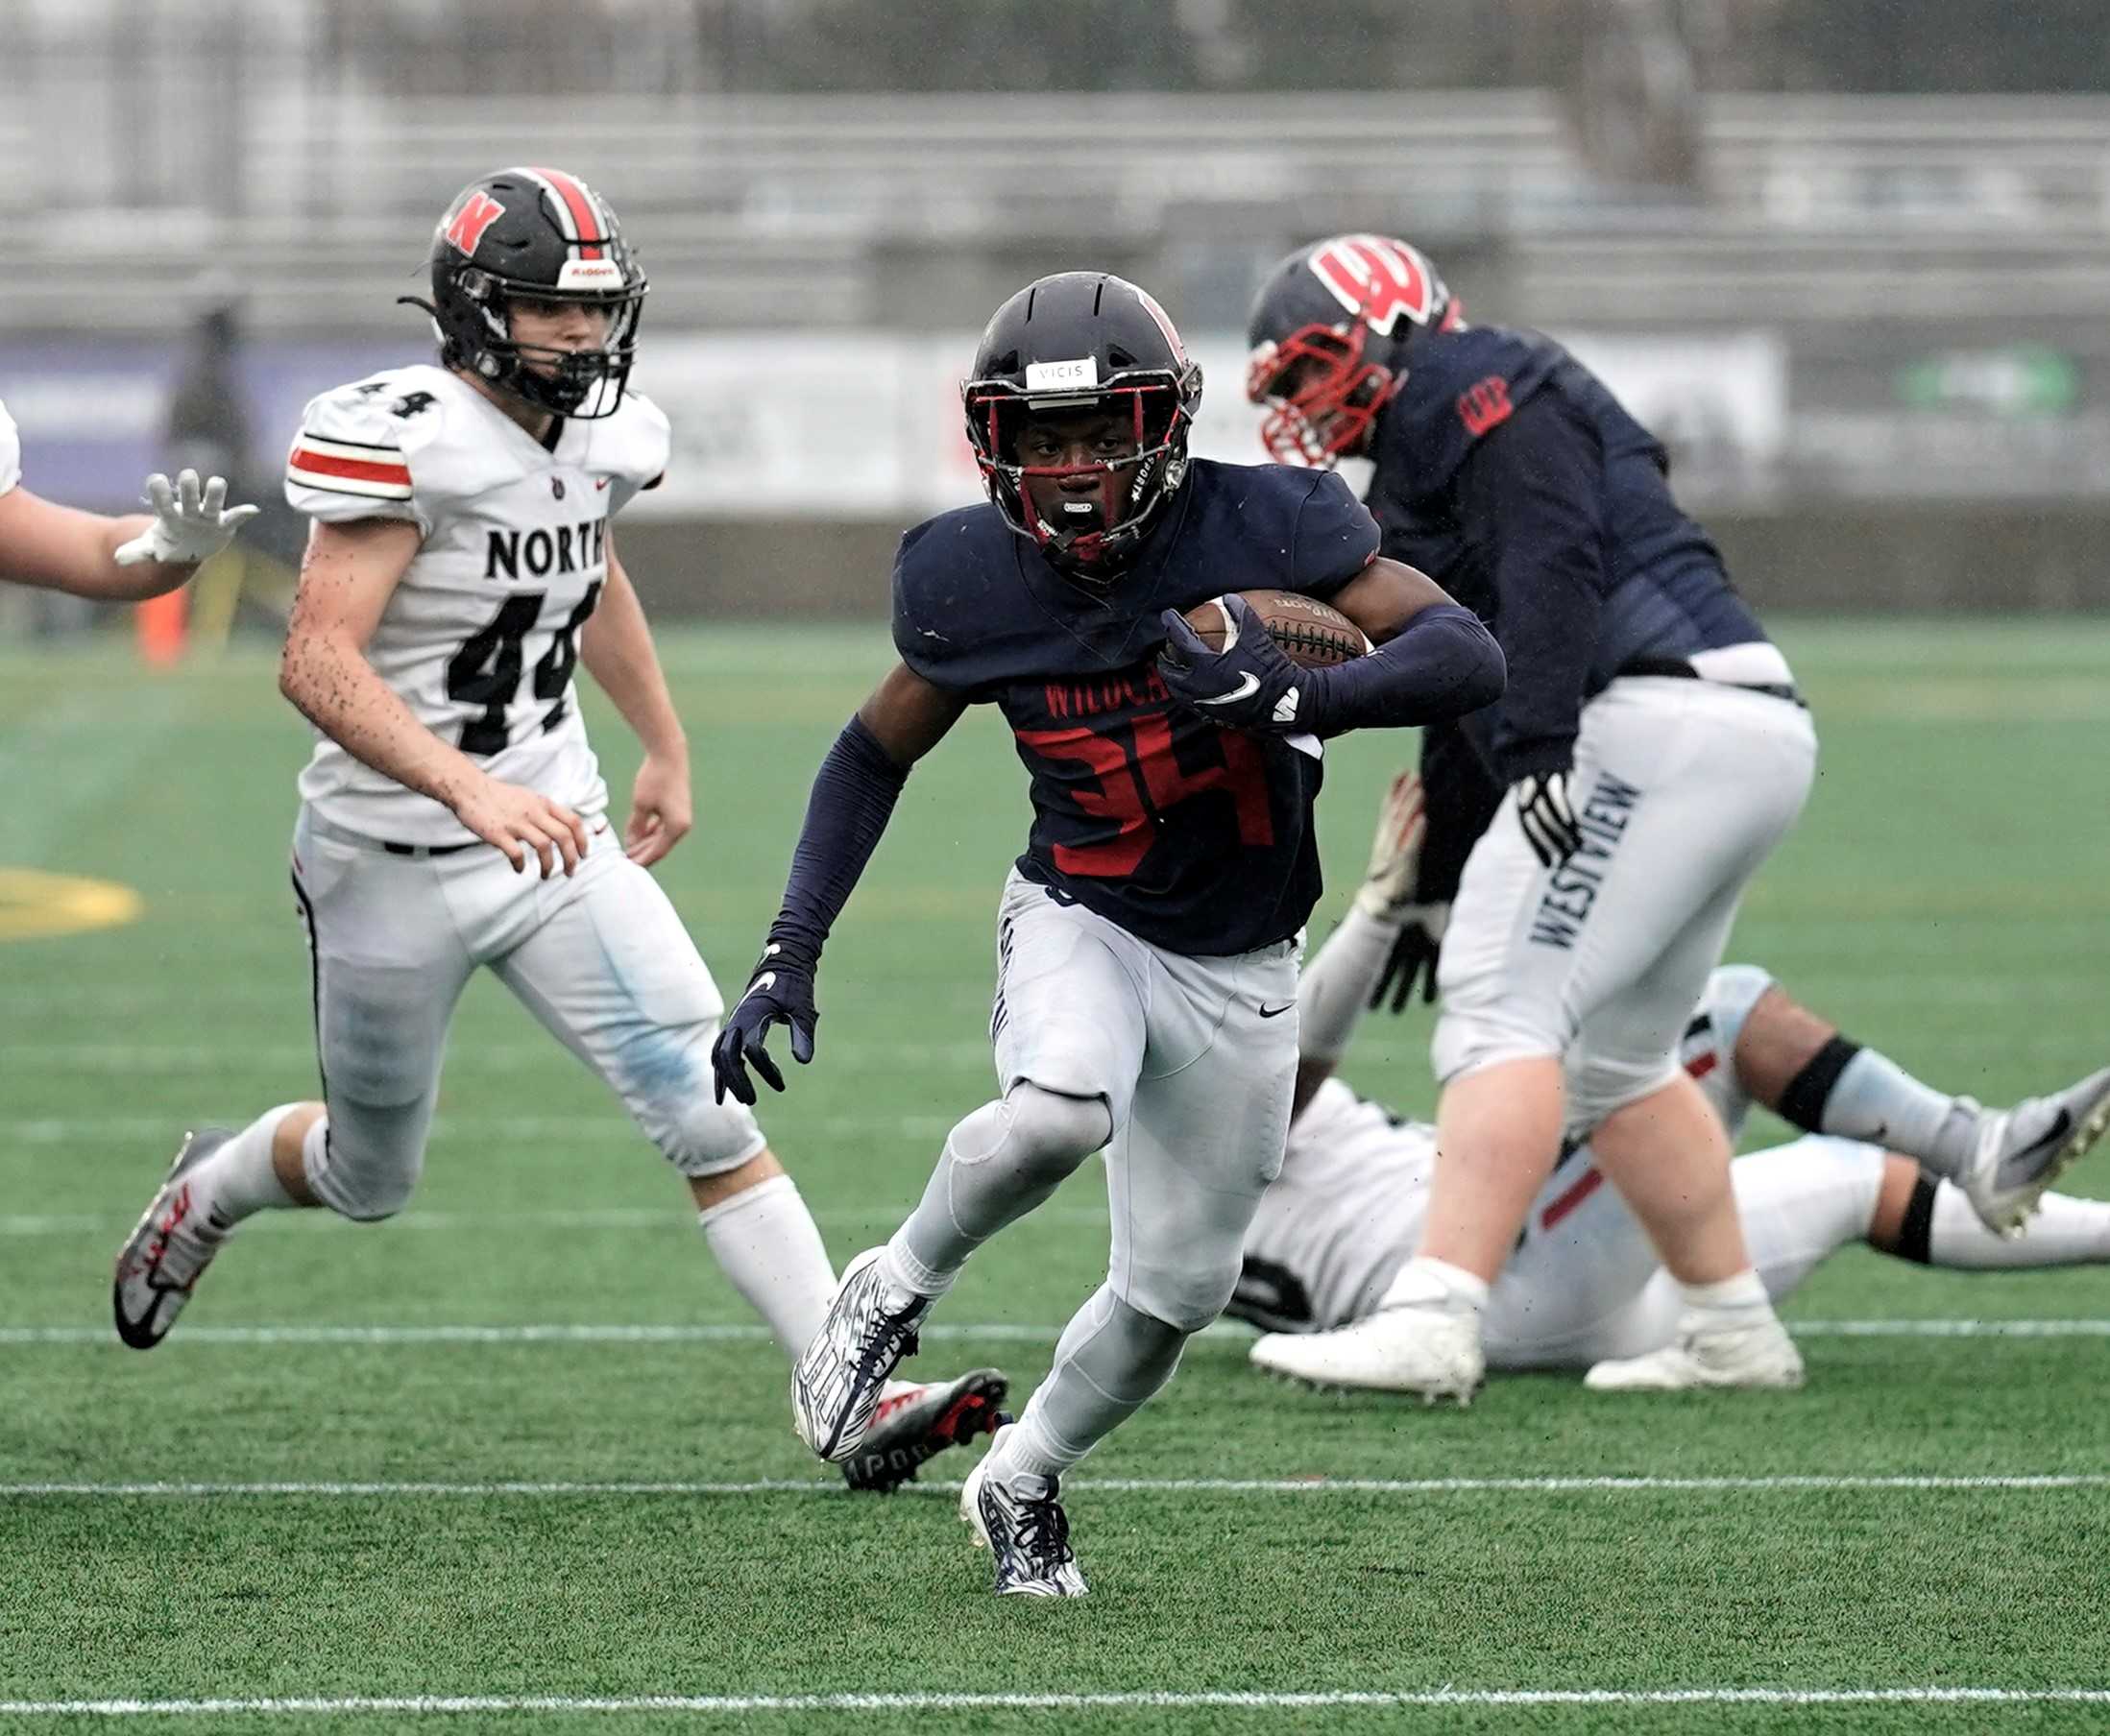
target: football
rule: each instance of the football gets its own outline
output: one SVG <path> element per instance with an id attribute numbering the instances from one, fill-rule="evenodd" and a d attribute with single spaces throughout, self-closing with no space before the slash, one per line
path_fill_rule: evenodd
<path id="1" fill-rule="evenodd" d="M 1373 648 L 1368 637 L 1346 615 L 1317 598 L 1283 590 L 1254 589 L 1238 593 L 1291 661 L 1303 667 L 1328 667 L 1369 653 Z M 1185 619 L 1211 650 L 1223 650 L 1228 634 L 1230 619 L 1220 599 L 1211 599 L 1186 612 Z"/>

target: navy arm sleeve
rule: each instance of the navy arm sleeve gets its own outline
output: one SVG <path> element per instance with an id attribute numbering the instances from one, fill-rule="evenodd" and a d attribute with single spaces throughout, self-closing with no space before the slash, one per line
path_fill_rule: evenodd
<path id="1" fill-rule="evenodd" d="M 1459 472 L 1454 494 L 1461 530 L 1467 541 L 1485 550 L 1496 593 L 1495 628 L 1510 671 L 1508 687 L 1494 720 L 1492 751 L 1504 783 L 1569 767 L 1603 599 L 1609 586 L 1602 511 L 1603 458 L 1593 432 L 1553 393 L 1540 393 L 1524 401 L 1504 423 L 1474 445 Z"/>
<path id="2" fill-rule="evenodd" d="M 767 937 L 790 957 L 811 967 L 816 964 L 833 926 L 859 880 L 889 819 L 907 779 L 907 770 L 894 762 L 861 718 L 854 715 L 825 757 L 813 784 L 805 821 L 795 848 L 783 904 Z"/>
<path id="3" fill-rule="evenodd" d="M 1494 638 L 1473 613 L 1451 602 L 1422 608 L 1398 635 L 1370 654 L 1331 667 L 1309 670 L 1300 680 L 1308 691 L 1301 712 L 1306 726 L 1315 734 L 1326 737 L 1360 728 L 1398 728 L 1441 722 L 1476 711 L 1500 699 L 1504 689 L 1504 657 Z"/>

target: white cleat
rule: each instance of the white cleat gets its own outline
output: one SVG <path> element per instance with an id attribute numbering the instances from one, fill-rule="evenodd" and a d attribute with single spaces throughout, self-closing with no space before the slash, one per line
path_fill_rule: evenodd
<path id="1" fill-rule="evenodd" d="M 2110 1130 L 2110 1069 L 2105 1069 L 2056 1094 L 2025 1100 L 2008 1109 L 1985 1116 L 1970 1168 L 1958 1181 L 1981 1221 L 1998 1235 L 2021 1236 L 2025 1220 L 2059 1175 Z"/>
<path id="2" fill-rule="evenodd" d="M 959 1501 L 959 1517 L 968 1525 L 975 1547 L 992 1549 L 995 1568 L 996 1595 L 1075 1599 L 1088 1594 L 1088 1586 L 1069 1542 L 1067 1516 L 1059 1501 L 1059 1481 L 1054 1477 L 1021 1474 L 998 1483 L 989 1480 L 989 1470 L 1011 1425 L 1006 1425 L 964 1481 Z"/>
<path id="3" fill-rule="evenodd" d="M 854 1258 L 845 1267 L 825 1321 L 794 1366 L 791 1382 L 794 1425 L 801 1439 L 822 1459 L 838 1463 L 856 1456 L 880 1406 L 885 1386 L 901 1361 L 917 1353 L 917 1328 L 931 1307 L 931 1298 L 915 1297 L 906 1310 L 892 1310 L 881 1263 L 884 1248 L 872 1248 Z"/>
<path id="4" fill-rule="evenodd" d="M 1269 1334 L 1256 1340 L 1249 1354 L 1253 1365 L 1319 1387 L 1400 1392 L 1419 1395 L 1430 1405 L 1447 1397 L 1466 1407 L 1484 1380 L 1485 1366 L 1477 1310 L 1403 1304 L 1392 1306 L 1341 1328 L 1315 1334 Z"/>
<path id="5" fill-rule="evenodd" d="M 1795 1343 L 1778 1318 L 1768 1314 L 1763 1320 L 1744 1327 L 1692 1331 L 1682 1321 L 1677 1340 L 1669 1346 L 1631 1359 L 1600 1362 L 1587 1372 L 1585 1387 L 1596 1391 L 1657 1392 L 1707 1389 L 1795 1389 L 1804 1386 L 1804 1366 Z"/>
<path id="6" fill-rule="evenodd" d="M 112 1292 L 113 1322 L 124 1343 L 137 1349 L 153 1349 L 166 1336 L 190 1298 L 196 1284 L 234 1226 L 213 1218 L 194 1202 L 187 1176 L 234 1135 L 231 1129 L 210 1127 L 186 1134 L 164 1180 L 120 1251 L 115 1264 Z"/>

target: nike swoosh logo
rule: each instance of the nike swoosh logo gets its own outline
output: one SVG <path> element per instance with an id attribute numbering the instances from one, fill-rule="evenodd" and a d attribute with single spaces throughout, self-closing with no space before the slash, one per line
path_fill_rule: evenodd
<path id="1" fill-rule="evenodd" d="M 1249 697 L 1258 689 L 1259 682 L 1256 675 L 1249 670 L 1241 674 L 1239 686 L 1229 692 L 1210 698 L 1200 699 L 1196 703 L 1203 705 L 1220 705 L 1231 703 Z"/>
<path id="2" fill-rule="evenodd" d="M 2026 1175 L 2033 1169 L 2039 1159 L 2049 1155 L 2067 1138 L 2074 1124 L 2070 1111 L 2061 1107 L 2048 1131 L 2032 1144 L 2003 1161 L 1999 1169 L 2003 1179 L 2012 1169 Z"/>
<path id="3" fill-rule="evenodd" d="M 604 477 L 596 480 L 594 484 L 596 491 L 605 491 L 609 486 L 609 479 Z"/>
<path id="4" fill-rule="evenodd" d="M 1297 1003 L 1289 1002 L 1276 1007 L 1271 1008 L 1263 1004 L 1258 1007 L 1258 1015 L 1263 1019 L 1271 1019 L 1278 1016 L 1290 1010 Z"/>

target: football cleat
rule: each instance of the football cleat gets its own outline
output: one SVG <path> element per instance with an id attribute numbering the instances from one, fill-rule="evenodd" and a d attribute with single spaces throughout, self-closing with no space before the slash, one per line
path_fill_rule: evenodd
<path id="1" fill-rule="evenodd" d="M 2024 1100 L 2011 1108 L 1984 1116 L 1971 1165 L 1958 1181 L 1981 1221 L 1995 1233 L 2011 1237 L 2023 1234 L 2025 1219 L 2059 1175 L 2110 1130 L 2110 1069 L 2105 1069 L 2056 1094 Z"/>
<path id="2" fill-rule="evenodd" d="M 896 1312 L 887 1308 L 887 1285 L 881 1267 L 882 1247 L 856 1256 L 845 1268 L 824 1322 L 794 1366 L 790 1382 L 794 1425 L 801 1439 L 823 1459 L 837 1463 L 855 1457 L 881 1403 L 885 1386 L 902 1360 L 917 1352 L 917 1328 L 931 1307 L 931 1298 L 913 1297 L 909 1308 Z"/>
<path id="3" fill-rule="evenodd" d="M 150 1349 L 160 1343 L 190 1298 L 196 1283 L 233 1227 L 215 1221 L 196 1207 L 185 1176 L 233 1136 L 232 1129 L 206 1128 L 185 1135 L 165 1179 L 117 1257 L 112 1292 L 114 1324 L 123 1342 L 136 1349 Z"/>
<path id="4" fill-rule="evenodd" d="M 918 1468 L 936 1454 L 992 1433 L 1006 1420 L 998 1409 L 1007 1390 L 1007 1379 L 996 1368 L 975 1369 L 950 1382 L 907 1386 L 882 1398 L 857 1453 L 840 1463 L 846 1482 L 852 1489 L 887 1494 L 915 1478 Z"/>
<path id="5" fill-rule="evenodd" d="M 1484 1380 L 1485 1367 L 1477 1311 L 1408 1304 L 1392 1306 L 1341 1328 L 1315 1334 L 1268 1334 L 1257 1340 L 1249 1353 L 1251 1362 L 1262 1369 L 1322 1388 L 1392 1391 L 1420 1395 L 1428 1405 L 1449 1397 L 1465 1408 Z"/>
<path id="6" fill-rule="evenodd" d="M 1778 1318 L 1769 1314 L 1748 1326 L 1695 1332 L 1681 1324 L 1677 1340 L 1669 1346 L 1634 1358 L 1597 1362 L 1585 1374 L 1585 1387 L 1595 1391 L 1654 1392 L 1704 1389 L 1796 1389 L 1804 1385 L 1804 1368 L 1797 1346 Z"/>
<path id="7" fill-rule="evenodd" d="M 1059 1483 L 1055 1477 L 1021 1472 L 999 1482 L 989 1476 L 990 1465 L 1000 1451 L 1008 1424 L 964 1481 L 959 1503 L 960 1518 L 969 1526 L 975 1546 L 990 1548 L 994 1558 L 996 1594 L 1050 1598 L 1076 1598 L 1087 1595 L 1088 1587 L 1070 1544 L 1067 1516 L 1058 1500 Z"/>

